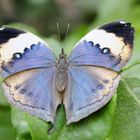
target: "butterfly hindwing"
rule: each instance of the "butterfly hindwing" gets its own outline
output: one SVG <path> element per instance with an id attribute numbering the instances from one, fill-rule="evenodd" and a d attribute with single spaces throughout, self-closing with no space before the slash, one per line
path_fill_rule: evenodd
<path id="1" fill-rule="evenodd" d="M 50 48 L 48 48 L 48 45 L 39 38 L 31 33 L 22 31 L 20 30 L 9 27 L 5 27 L 0 29 L 0 74 L 2 77 L 6 77 L 18 72 L 29 69 L 34 68 L 43 67 L 47 67 L 54 66 L 56 59 L 56 58 Z"/>
<path id="2" fill-rule="evenodd" d="M 98 28 L 91 31 L 78 42 L 70 54 L 69 59 L 70 63 L 72 63 L 74 65 L 95 65 L 104 67 L 109 68 L 113 70 L 118 71 L 125 65 L 130 58 L 132 53 L 133 43 L 134 33 L 134 29 L 132 28 L 130 23 L 127 23 L 123 21 L 117 21 L 107 24 L 106 24 Z"/>
<path id="3" fill-rule="evenodd" d="M 59 95 L 55 89 L 55 72 L 54 68 L 43 69 L 39 68 L 40 69 L 35 69 L 23 71 L 8 77 L 3 83 L 3 86 L 4 92 L 6 96 L 10 103 L 14 105 L 18 108 L 33 115 L 42 119 L 48 122 L 48 121 L 52 121 L 50 122 L 54 123 L 54 119 L 57 107 L 61 102 L 61 97 L 60 99 Z"/>
<path id="4" fill-rule="evenodd" d="M 69 79 L 66 92 L 65 91 L 64 102 L 65 108 L 67 116 L 67 123 L 76 122 L 83 118 L 87 117 L 90 114 L 96 111 L 105 105 L 112 97 L 115 93 L 116 89 L 117 88 L 119 83 L 120 77 L 115 71 L 109 70 L 105 68 L 98 67 L 84 66 L 80 67 L 74 66 L 71 68 L 70 68 L 68 73 Z"/>

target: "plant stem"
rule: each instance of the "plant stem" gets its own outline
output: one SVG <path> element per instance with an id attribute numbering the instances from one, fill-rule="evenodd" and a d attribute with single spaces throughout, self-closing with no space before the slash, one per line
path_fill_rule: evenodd
<path id="1" fill-rule="evenodd" d="M 128 70 L 133 67 L 140 64 L 140 60 L 135 61 L 133 64 L 132 64 L 126 67 L 119 72 L 120 73 L 121 73 Z"/>

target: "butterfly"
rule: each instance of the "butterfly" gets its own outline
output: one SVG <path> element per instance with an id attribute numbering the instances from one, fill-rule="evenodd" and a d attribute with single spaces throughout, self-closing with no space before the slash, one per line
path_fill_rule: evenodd
<path id="1" fill-rule="evenodd" d="M 2 86 L 6 97 L 11 104 L 20 109 L 45 121 L 54 123 L 57 109 L 60 104 L 63 104 L 65 108 L 67 124 L 78 121 L 88 116 L 101 108 L 107 104 L 115 93 L 120 81 L 120 76 L 119 72 L 129 60 L 132 54 L 134 35 L 134 29 L 129 22 L 122 21 L 115 21 L 101 26 L 93 30 L 86 35 L 77 43 L 68 56 L 65 53 L 63 48 L 58 58 L 55 55 L 45 42 L 36 36 L 29 32 L 9 27 L 4 27 L 0 28 L 0 74 L 4 79 Z"/>

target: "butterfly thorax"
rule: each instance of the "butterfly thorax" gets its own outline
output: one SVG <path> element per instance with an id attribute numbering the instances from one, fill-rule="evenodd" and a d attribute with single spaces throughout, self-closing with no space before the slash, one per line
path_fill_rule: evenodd
<path id="1" fill-rule="evenodd" d="M 67 57 L 62 48 L 62 51 L 60 55 L 59 56 L 58 63 L 57 61 L 56 67 L 57 71 L 56 69 L 56 87 L 59 93 L 61 93 L 65 90 L 67 81 L 67 71 L 68 65 L 67 58 L 65 57 Z"/>

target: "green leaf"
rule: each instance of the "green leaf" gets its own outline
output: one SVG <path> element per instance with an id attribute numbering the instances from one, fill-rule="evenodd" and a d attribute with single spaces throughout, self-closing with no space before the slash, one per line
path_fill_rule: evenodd
<path id="1" fill-rule="evenodd" d="M 39 119 L 35 117 L 21 111 L 16 109 L 13 106 L 12 111 L 12 121 L 13 125 L 16 129 L 16 133 L 19 140 L 26 140 L 28 138 L 30 140 L 30 139 L 34 140 L 55 139 L 53 140 L 57 139 L 58 136 L 61 130 L 61 129 L 64 125 L 65 121 L 65 117 L 63 108 L 60 108 L 57 115 L 55 125 L 53 129 L 52 129 L 53 133 L 48 132 L 48 130 L 52 127 L 51 124 L 50 124 Z"/>
<path id="2" fill-rule="evenodd" d="M 0 140 L 15 140 L 15 133 L 13 127 L 12 129 L 12 125 L 10 121 L 11 116 L 10 113 L 10 108 L 5 106 L 4 108 L 4 106 L 0 106 Z"/>
<path id="3" fill-rule="evenodd" d="M 0 106 L 9 106 L 9 104 L 5 97 L 3 93 L 2 84 L 3 79 L 0 77 Z"/>
<path id="4" fill-rule="evenodd" d="M 140 60 L 138 60 L 134 62 L 130 65 L 122 69 L 121 72 L 123 72 L 127 71 L 132 68 L 134 68 L 134 67 L 139 65 L 140 67 Z"/>
<path id="5" fill-rule="evenodd" d="M 134 78 L 128 78 L 130 79 L 126 79 L 122 80 L 118 89 L 117 104 L 115 114 L 113 120 L 112 128 L 110 133 L 109 136 L 109 140 L 139 140 L 140 138 L 140 79 Z"/>
<path id="6" fill-rule="evenodd" d="M 120 73 L 124 76 L 122 77 L 133 77 L 131 78 L 135 77 L 140 78 L 140 72 L 139 74 L 140 64 L 140 60 L 137 60 L 135 61 L 122 69 L 119 73 Z"/>

